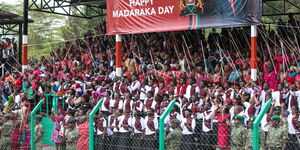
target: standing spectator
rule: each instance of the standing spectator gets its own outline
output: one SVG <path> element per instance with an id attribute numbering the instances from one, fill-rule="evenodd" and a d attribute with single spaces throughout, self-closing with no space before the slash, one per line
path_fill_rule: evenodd
<path id="1" fill-rule="evenodd" d="M 80 136 L 80 135 L 77 129 L 76 128 L 76 123 L 75 119 L 69 119 L 67 123 L 68 123 L 68 128 L 65 133 L 66 145 L 66 150 L 76 150 L 78 149 L 77 144 L 78 140 Z"/>
<path id="2" fill-rule="evenodd" d="M 123 113 L 124 111 L 123 115 L 120 116 L 120 120 L 119 129 L 120 135 L 118 144 L 119 146 L 118 145 L 118 150 L 129 150 L 131 145 L 131 141 L 130 136 L 132 120 L 130 113 L 130 110 L 124 110 Z"/>
<path id="3" fill-rule="evenodd" d="M 172 120 L 171 121 L 171 126 L 173 129 L 173 131 L 172 131 L 167 135 L 166 140 L 167 143 L 166 148 L 168 150 L 179 150 L 180 148 L 180 143 L 182 136 L 182 134 L 180 128 L 180 121 L 178 119 L 174 119 Z"/>
<path id="4" fill-rule="evenodd" d="M 286 147 L 286 142 L 288 138 L 288 136 L 287 129 L 280 127 L 280 120 L 281 120 L 280 116 L 276 115 L 275 115 L 271 117 L 271 126 L 268 133 L 267 141 L 267 145 L 270 150 L 285 149 Z"/>
<path id="5" fill-rule="evenodd" d="M 196 85 L 196 80 L 194 78 L 190 78 L 189 80 L 189 84 L 186 89 L 186 92 L 184 96 L 189 99 L 192 95 L 196 94 L 197 95 L 200 91 L 200 90 L 197 84 Z"/>
<path id="6" fill-rule="evenodd" d="M 100 107 L 102 108 L 100 109 L 104 116 L 107 117 L 109 114 L 110 107 L 112 102 L 111 99 L 111 91 L 107 91 L 106 93 L 105 91 L 105 97 L 103 103 L 104 104 Z"/>
<path id="7" fill-rule="evenodd" d="M 182 133 L 182 137 L 181 144 L 180 148 L 183 149 L 190 150 L 194 150 L 195 146 L 194 139 L 194 131 L 196 126 L 196 122 L 194 118 L 193 119 L 191 110 L 188 109 L 184 111 L 184 118 L 183 118 L 181 123 Z"/>
<path id="8" fill-rule="evenodd" d="M 230 121 L 229 108 L 225 106 L 224 106 L 222 107 L 221 108 L 221 112 L 217 115 L 218 123 L 218 147 L 223 150 L 227 150 L 229 148 L 230 140 Z"/>
<path id="9" fill-rule="evenodd" d="M 96 135 L 95 140 L 95 142 L 96 146 L 94 146 L 98 149 L 102 149 L 104 148 L 104 144 L 106 141 L 106 137 L 107 123 L 106 119 L 104 117 L 102 112 L 99 112 L 99 113 L 95 120 L 95 130 L 96 132 L 95 137 Z"/>
<path id="10" fill-rule="evenodd" d="M 246 145 L 246 141 L 247 131 L 245 127 L 243 126 L 244 118 L 244 117 L 238 115 L 233 117 L 234 121 L 234 126 L 231 132 L 231 141 L 232 139 L 231 148 L 232 150 L 236 150 L 243 149 Z"/>
<path id="11" fill-rule="evenodd" d="M 144 107 L 143 103 L 140 99 L 140 95 L 138 94 L 134 96 L 133 110 L 134 112 L 137 111 L 142 112 L 143 111 L 143 107 Z"/>
<path id="12" fill-rule="evenodd" d="M 11 115 L 9 114 L 5 114 L 4 117 L 4 122 L 2 126 L 0 127 L 1 135 L 2 135 L 0 141 L 0 149 L 7 150 L 8 150 L 12 147 L 11 146 L 12 141 L 10 137 L 13 132 L 13 124 L 11 119 Z"/>
<path id="13" fill-rule="evenodd" d="M 54 124 L 53 130 L 52 137 L 51 141 L 55 143 L 56 144 L 55 147 L 56 145 L 56 150 L 62 149 L 63 143 L 64 142 L 63 139 L 62 135 L 59 134 L 59 133 L 62 128 L 62 122 L 64 118 L 63 112 L 62 114 L 59 109 L 58 112 L 59 113 L 55 113 L 52 108 L 51 121 L 55 123 Z"/>
<path id="14" fill-rule="evenodd" d="M 264 78 L 265 82 L 269 84 L 270 85 L 270 89 L 275 90 L 276 92 L 278 85 L 279 82 L 278 81 L 276 72 L 275 72 L 273 67 L 272 65 L 268 65 L 267 68 L 267 72 L 264 73 Z"/>
<path id="15" fill-rule="evenodd" d="M 155 109 L 156 101 L 154 101 L 153 94 L 154 94 L 153 91 L 149 91 L 147 94 L 147 98 L 144 102 L 144 112 L 148 112 L 149 109 Z"/>
<path id="16" fill-rule="evenodd" d="M 212 149 L 211 147 L 213 144 L 213 140 L 211 136 L 212 134 L 213 136 L 213 119 L 216 113 L 217 113 L 217 109 L 211 111 L 211 102 L 206 102 L 204 105 L 204 109 L 202 113 L 202 120 L 203 118 L 202 125 L 202 129 L 203 139 L 202 143 L 204 144 L 203 147 L 203 148 L 207 150 L 211 150 Z"/>
<path id="17" fill-rule="evenodd" d="M 299 111 L 297 107 L 298 106 L 293 106 L 292 109 L 292 113 L 288 115 L 287 119 L 288 125 L 288 137 L 287 146 L 287 150 L 294 149 L 300 149 L 299 139 L 300 138 L 296 136 L 299 136 L 300 130 L 300 118 Z"/>
<path id="18" fill-rule="evenodd" d="M 157 139 L 156 135 L 158 128 L 158 121 L 156 117 L 155 118 L 154 110 L 152 109 L 148 109 L 147 114 L 147 116 L 145 118 L 145 148 L 148 149 L 154 150 L 158 148 L 157 145 Z"/>
<path id="19" fill-rule="evenodd" d="M 84 113 L 84 115 L 80 117 L 78 122 L 77 129 L 80 135 L 79 139 L 78 140 L 77 146 L 79 150 L 88 150 L 89 147 L 86 145 L 89 145 L 89 123 L 86 116 L 85 117 L 86 113 Z"/>
<path id="20" fill-rule="evenodd" d="M 132 133 L 132 141 L 131 148 L 135 150 L 137 150 L 144 146 L 145 143 L 144 142 L 143 135 L 145 135 L 145 121 L 143 117 L 142 118 L 142 113 L 139 111 L 135 111 L 134 113 L 134 117 L 132 119 L 131 125 L 133 130 Z"/>
<path id="21" fill-rule="evenodd" d="M 137 66 L 137 63 L 135 58 L 134 58 L 132 53 L 131 52 L 127 54 L 127 58 L 124 63 L 124 64 L 127 68 L 130 73 L 132 74 L 138 71 L 136 70 Z"/>
<path id="22" fill-rule="evenodd" d="M 41 141 L 44 135 L 44 129 L 42 124 L 41 123 L 42 118 L 43 120 L 43 116 L 39 115 L 38 115 L 35 117 L 36 121 L 36 125 L 34 129 L 35 135 L 35 146 L 36 150 L 42 150 L 42 141 Z"/>

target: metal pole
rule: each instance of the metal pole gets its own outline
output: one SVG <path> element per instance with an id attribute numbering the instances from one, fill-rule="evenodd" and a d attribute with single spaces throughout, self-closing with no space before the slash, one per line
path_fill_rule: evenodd
<path id="1" fill-rule="evenodd" d="M 27 68 L 28 62 L 28 6 L 29 0 L 24 0 L 24 6 L 23 10 L 24 24 L 23 37 L 22 54 L 22 71 L 23 73 L 26 68 Z"/>
<path id="2" fill-rule="evenodd" d="M 89 116 L 89 150 L 94 150 L 94 117 L 96 112 L 98 111 L 102 104 L 104 100 L 104 98 L 102 98 L 96 105 L 91 112 Z"/>
<path id="3" fill-rule="evenodd" d="M 122 70 L 122 62 L 121 64 L 122 60 L 122 36 L 120 35 L 116 35 L 116 75 L 119 79 L 119 81 L 121 76 Z"/>
<path id="4" fill-rule="evenodd" d="M 257 63 L 256 59 L 257 53 L 257 27 L 256 25 L 252 25 L 251 28 L 251 79 L 252 81 L 256 81 L 257 79 Z"/>
<path id="5" fill-rule="evenodd" d="M 22 36 L 22 30 L 23 32 L 22 28 L 22 24 L 19 24 L 19 38 L 18 36 L 19 40 L 18 38 L 19 43 L 18 48 L 19 56 L 18 54 L 19 58 L 20 59 L 18 59 L 20 64 L 22 64 L 22 42 L 23 44 L 22 39 L 23 39 Z"/>
<path id="6" fill-rule="evenodd" d="M 35 115 L 37 111 L 42 105 L 42 104 L 44 101 L 44 99 L 42 99 L 33 110 L 30 115 L 30 136 L 31 134 L 30 139 L 30 144 L 31 150 L 35 150 L 35 146 L 34 137 L 35 139 L 34 134 L 34 125 Z"/>
<path id="7" fill-rule="evenodd" d="M 253 150 L 259 150 L 260 148 L 259 137 L 260 139 L 259 130 L 259 125 L 263 117 L 266 113 L 270 107 L 272 100 L 273 99 L 271 99 L 267 101 L 263 106 L 261 110 L 255 120 L 253 124 L 253 137 L 252 141 L 253 140 L 252 144 Z"/>
<path id="8" fill-rule="evenodd" d="M 164 121 L 165 123 L 165 118 L 167 117 L 174 106 L 176 102 L 176 99 L 175 99 L 172 101 L 171 102 L 163 113 L 159 120 L 159 150 L 165 150 L 165 138 L 164 131 L 165 133 L 164 127 L 165 129 Z"/>

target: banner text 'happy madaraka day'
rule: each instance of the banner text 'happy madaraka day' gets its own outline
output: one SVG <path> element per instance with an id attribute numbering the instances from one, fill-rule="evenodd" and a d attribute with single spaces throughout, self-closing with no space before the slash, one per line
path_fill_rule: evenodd
<path id="1" fill-rule="evenodd" d="M 109 0 L 107 3 L 107 30 L 108 34 L 128 34 L 152 32 L 176 31 L 183 30 L 189 30 L 212 27 L 244 26 L 249 25 L 257 24 L 260 22 L 261 12 L 261 0 L 212 0 L 208 1 L 200 0 Z"/>

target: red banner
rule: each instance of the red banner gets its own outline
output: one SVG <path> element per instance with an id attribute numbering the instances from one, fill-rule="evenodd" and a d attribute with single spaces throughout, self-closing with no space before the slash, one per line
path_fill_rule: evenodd
<path id="1" fill-rule="evenodd" d="M 256 24 L 260 23 L 261 11 L 261 0 L 108 0 L 107 2 L 107 34 L 127 34 L 151 32 L 175 31 L 182 30 L 189 30 L 212 27 L 242 26 Z"/>

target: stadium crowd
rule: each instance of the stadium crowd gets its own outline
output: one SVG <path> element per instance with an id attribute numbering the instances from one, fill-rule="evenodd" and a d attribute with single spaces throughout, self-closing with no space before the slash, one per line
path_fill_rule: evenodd
<path id="1" fill-rule="evenodd" d="M 85 38 L 67 42 L 51 54 L 50 58 L 42 57 L 39 61 L 33 60 L 29 61 L 28 69 L 23 72 L 8 72 L 0 80 L 2 109 L 0 149 L 16 149 L 29 147 L 29 134 L 28 115 L 34 106 L 34 99 L 41 99 L 46 94 L 55 94 L 59 96 L 58 102 L 59 108 L 56 113 L 50 105 L 51 113 L 50 117 L 54 124 L 52 139 L 58 149 L 66 148 L 83 150 L 88 149 L 88 115 L 99 100 L 103 99 L 103 103 L 95 117 L 95 149 L 158 149 L 158 137 L 159 117 L 173 99 L 177 102 L 165 122 L 167 135 L 176 128 L 176 132 L 168 137 L 166 143 L 167 149 L 185 149 L 189 150 L 200 149 L 252 149 L 252 124 L 262 107 L 268 100 L 272 99 L 271 107 L 261 121 L 260 134 L 260 143 L 261 149 L 300 149 L 299 145 L 300 121 L 299 113 L 300 101 L 300 72 L 299 67 L 300 59 L 297 44 L 298 38 L 291 42 L 284 37 L 293 37 L 294 32 L 289 32 L 284 28 L 279 28 L 278 33 L 273 30 L 268 31 L 263 25 L 259 28 L 257 64 L 258 68 L 258 80 L 253 82 L 250 77 L 249 27 L 242 28 L 222 29 L 222 33 L 210 33 L 206 39 L 203 30 L 162 33 L 155 33 L 123 36 L 122 73 L 120 80 L 116 75 L 115 68 L 115 43 L 112 36 L 95 36 L 105 31 L 104 27 L 100 26 L 86 34 Z M 43 135 L 43 127 L 39 124 L 44 113 L 40 113 L 37 117 L 35 132 L 36 149 L 41 149 L 42 145 L 40 140 Z M 177 133 L 180 142 L 171 142 Z M 46 112 L 46 107 L 43 103 L 42 112 Z"/>

